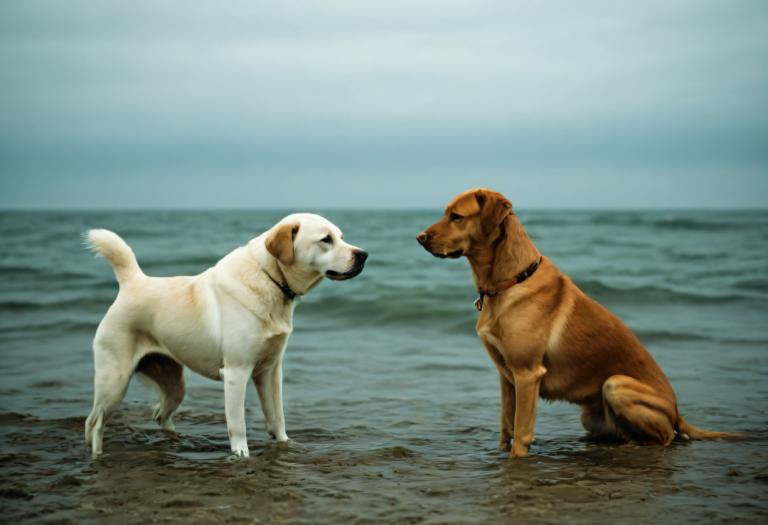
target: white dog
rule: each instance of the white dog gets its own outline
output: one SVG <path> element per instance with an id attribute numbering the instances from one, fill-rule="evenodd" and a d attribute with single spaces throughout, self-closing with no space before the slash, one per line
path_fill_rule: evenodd
<path id="1" fill-rule="evenodd" d="M 159 390 L 161 399 L 153 415 L 166 430 L 173 430 L 172 415 L 184 397 L 183 365 L 211 379 L 223 380 L 226 418 L 232 453 L 241 456 L 249 456 L 244 415 L 245 390 L 250 377 L 257 387 L 268 432 L 278 441 L 287 441 L 282 400 L 282 363 L 285 347 L 293 326 L 294 297 L 307 293 L 325 277 L 336 280 L 352 279 L 362 271 L 367 256 L 366 252 L 343 241 L 340 229 L 324 218 L 314 214 L 294 214 L 285 218 L 268 231 L 227 255 L 213 267 L 198 275 L 161 278 L 144 276 L 130 247 L 116 234 L 107 230 L 90 230 L 87 234 L 88 245 L 112 263 L 120 289 L 117 297 L 97 329 L 93 344 L 95 365 L 94 406 L 85 423 L 85 438 L 95 456 L 101 454 L 105 421 L 123 398 L 131 376 L 136 372 Z"/>

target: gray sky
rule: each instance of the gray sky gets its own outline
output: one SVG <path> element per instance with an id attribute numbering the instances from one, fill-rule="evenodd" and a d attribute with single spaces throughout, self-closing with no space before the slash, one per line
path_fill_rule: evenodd
<path id="1" fill-rule="evenodd" d="M 528 1 L 359 1 L 221 2 L 68 0 L 2 0 L 0 14 L 0 208 L 283 207 L 438 207 L 458 191 L 475 186 L 491 186 L 507 194 L 518 207 L 766 207 L 768 203 L 768 2 L 761 0 Z"/>

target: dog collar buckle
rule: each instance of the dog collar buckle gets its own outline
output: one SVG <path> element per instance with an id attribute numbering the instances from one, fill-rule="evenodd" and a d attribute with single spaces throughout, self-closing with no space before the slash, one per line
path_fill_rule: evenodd
<path id="1" fill-rule="evenodd" d="M 478 298 L 474 301 L 474 305 L 477 310 L 478 311 L 482 311 L 483 305 L 484 294 L 481 293 Z"/>

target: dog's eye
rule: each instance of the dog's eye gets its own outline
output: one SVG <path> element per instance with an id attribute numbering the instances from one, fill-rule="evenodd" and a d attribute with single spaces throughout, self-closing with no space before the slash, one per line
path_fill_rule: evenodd
<path id="1" fill-rule="evenodd" d="M 330 234 L 328 235 L 322 239 L 321 238 L 321 242 L 329 244 L 332 244 L 333 240 Z"/>
<path id="2" fill-rule="evenodd" d="M 464 217 L 460 215 L 455 213 L 451 213 L 450 216 L 450 220 L 453 222 L 457 222 L 461 221 Z"/>

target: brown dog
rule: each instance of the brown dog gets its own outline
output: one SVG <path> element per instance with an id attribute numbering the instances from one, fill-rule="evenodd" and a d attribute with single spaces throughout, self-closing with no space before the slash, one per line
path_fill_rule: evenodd
<path id="1" fill-rule="evenodd" d="M 417 236 L 417 240 L 427 251 L 440 258 L 467 256 L 480 297 L 475 304 L 480 312 L 476 331 L 499 372 L 501 388 L 501 421 L 500 444 L 504 450 L 511 450 L 514 457 L 526 456 L 533 436 L 537 399 L 565 400 L 582 406 L 582 424 L 592 437 L 668 445 L 677 434 L 686 439 L 711 439 L 727 437 L 728 433 L 704 431 L 685 422 L 678 412 L 674 391 L 661 369 L 630 329 L 608 310 L 585 294 L 546 257 L 542 257 L 513 212 L 511 203 L 499 193 L 485 189 L 475 189 L 460 194 L 449 203 L 442 219 Z"/>

